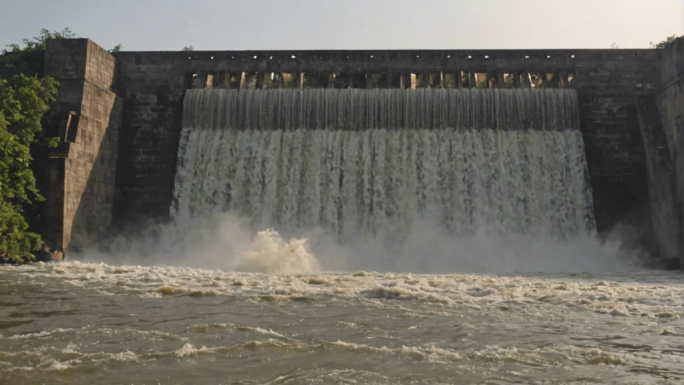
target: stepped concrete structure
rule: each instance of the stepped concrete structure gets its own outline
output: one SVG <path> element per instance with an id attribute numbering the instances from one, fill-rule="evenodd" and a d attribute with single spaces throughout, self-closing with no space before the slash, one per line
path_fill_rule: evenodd
<path id="1" fill-rule="evenodd" d="M 664 49 L 546 50 L 381 50 L 126 52 L 109 53 L 88 39 L 48 40 L 44 71 L 60 82 L 56 111 L 61 120 L 62 143 L 51 155 L 43 192 L 48 201 L 43 236 L 54 247 L 69 250 L 110 235 L 117 229 L 168 219 L 172 199 L 182 121 L 183 99 L 188 88 L 406 88 L 574 88 L 578 94 L 581 133 L 584 138 L 598 232 L 606 232 L 623 222 L 641 228 L 639 237 L 651 242 L 663 257 L 674 259 L 682 256 L 682 197 L 684 193 L 684 39 L 680 38 Z"/>

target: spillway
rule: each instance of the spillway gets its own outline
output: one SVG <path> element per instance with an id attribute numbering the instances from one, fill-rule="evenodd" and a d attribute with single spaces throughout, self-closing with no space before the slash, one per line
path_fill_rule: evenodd
<path id="1" fill-rule="evenodd" d="M 415 226 L 435 225 L 458 237 L 480 231 L 566 238 L 596 231 L 583 140 L 578 125 L 577 94 L 572 90 L 483 90 L 435 89 L 399 90 L 320 89 L 240 90 L 188 90 L 184 100 L 183 126 L 171 214 L 178 221 L 219 211 L 236 213 L 258 229 L 273 227 L 283 232 L 321 227 L 341 240 L 370 235 L 400 239 Z"/>

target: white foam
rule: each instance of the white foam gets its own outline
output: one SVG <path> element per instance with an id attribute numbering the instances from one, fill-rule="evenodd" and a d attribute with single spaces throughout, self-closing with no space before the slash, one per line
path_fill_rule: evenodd
<path id="1" fill-rule="evenodd" d="M 286 242 L 276 231 L 270 229 L 253 233 L 236 216 L 229 214 L 216 214 L 207 217 L 195 218 L 189 222 L 152 226 L 145 233 L 130 237 L 121 236 L 110 240 L 108 252 L 103 252 L 96 246 L 87 247 L 79 254 L 72 255 L 76 260 L 99 261 L 165 266 L 184 266 L 214 268 L 235 271 L 273 273 L 312 273 L 320 270 L 319 262 L 309 250 L 306 238 L 293 238 Z M 112 271 L 106 271 L 94 264 L 89 270 L 88 279 L 102 279 L 108 274 L 115 274 L 120 277 L 125 277 L 138 271 L 129 267 L 120 267 Z M 158 293 L 165 295 L 176 294 L 187 290 L 167 284 L 173 281 L 169 279 L 164 286 L 160 287 Z M 174 269 L 155 271 L 151 269 L 150 273 L 160 273 L 169 278 L 175 278 L 180 270 Z M 209 291 L 194 292 L 190 295 L 212 295 Z M 60 275 L 67 272 L 59 269 Z"/>
<path id="2" fill-rule="evenodd" d="M 174 354 L 176 358 L 180 358 L 195 355 L 200 351 L 206 350 L 206 346 L 199 349 L 195 348 L 195 346 L 189 343 L 186 343 L 180 348 L 175 351 Z"/>

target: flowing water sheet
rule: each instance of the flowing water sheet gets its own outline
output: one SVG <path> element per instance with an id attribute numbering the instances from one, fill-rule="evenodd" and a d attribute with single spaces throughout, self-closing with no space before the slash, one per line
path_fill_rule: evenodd
<path id="1" fill-rule="evenodd" d="M 521 234 L 562 239 L 591 234 L 594 229 L 592 201 L 582 138 L 577 126 L 576 94 L 568 90 L 527 91 L 519 90 L 422 90 L 418 92 L 399 90 L 280 90 L 270 91 L 190 90 L 185 100 L 185 113 L 172 213 L 178 222 L 224 210 L 248 219 L 255 228 L 273 227 L 285 232 L 321 227 L 344 243 L 370 236 L 394 241 L 406 238 L 416 223 L 431 223 L 452 236 L 468 236 L 483 230 L 495 234 Z"/>

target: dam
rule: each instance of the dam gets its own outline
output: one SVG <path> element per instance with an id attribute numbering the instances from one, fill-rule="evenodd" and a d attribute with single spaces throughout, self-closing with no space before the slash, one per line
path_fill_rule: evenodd
<path id="1" fill-rule="evenodd" d="M 288 229 L 321 226 L 342 240 L 364 233 L 391 233 L 398 237 L 419 217 L 434 221 L 452 234 L 466 234 L 484 226 L 495 232 L 514 232 L 562 237 L 582 233 L 603 233 L 622 223 L 638 229 L 638 241 L 654 249 L 661 258 L 681 258 L 681 183 L 679 156 L 682 109 L 681 89 L 684 42 L 680 39 L 664 50 L 506 50 L 121 52 L 110 54 L 88 39 L 49 40 L 45 62 L 46 73 L 61 82 L 56 113 L 61 116 L 60 131 L 63 141 L 51 155 L 44 187 L 47 203 L 43 236 L 54 248 L 75 249 L 120 229 L 222 209 L 247 217 L 255 227 L 278 225 Z"/>
<path id="2" fill-rule="evenodd" d="M 0 266 L 0 383 L 95 383 L 390 384 L 531 383 L 672 384 L 684 381 L 684 288 L 681 271 L 643 267 L 643 256 L 657 268 L 681 258 L 681 133 L 684 38 L 663 50 L 642 50 L 121 52 L 110 54 L 87 39 L 47 41 L 45 69 L 61 83 L 54 115 L 61 141 L 48 157 L 40 191 L 47 197 L 43 235 L 50 246 L 66 248 L 66 261 Z"/>

